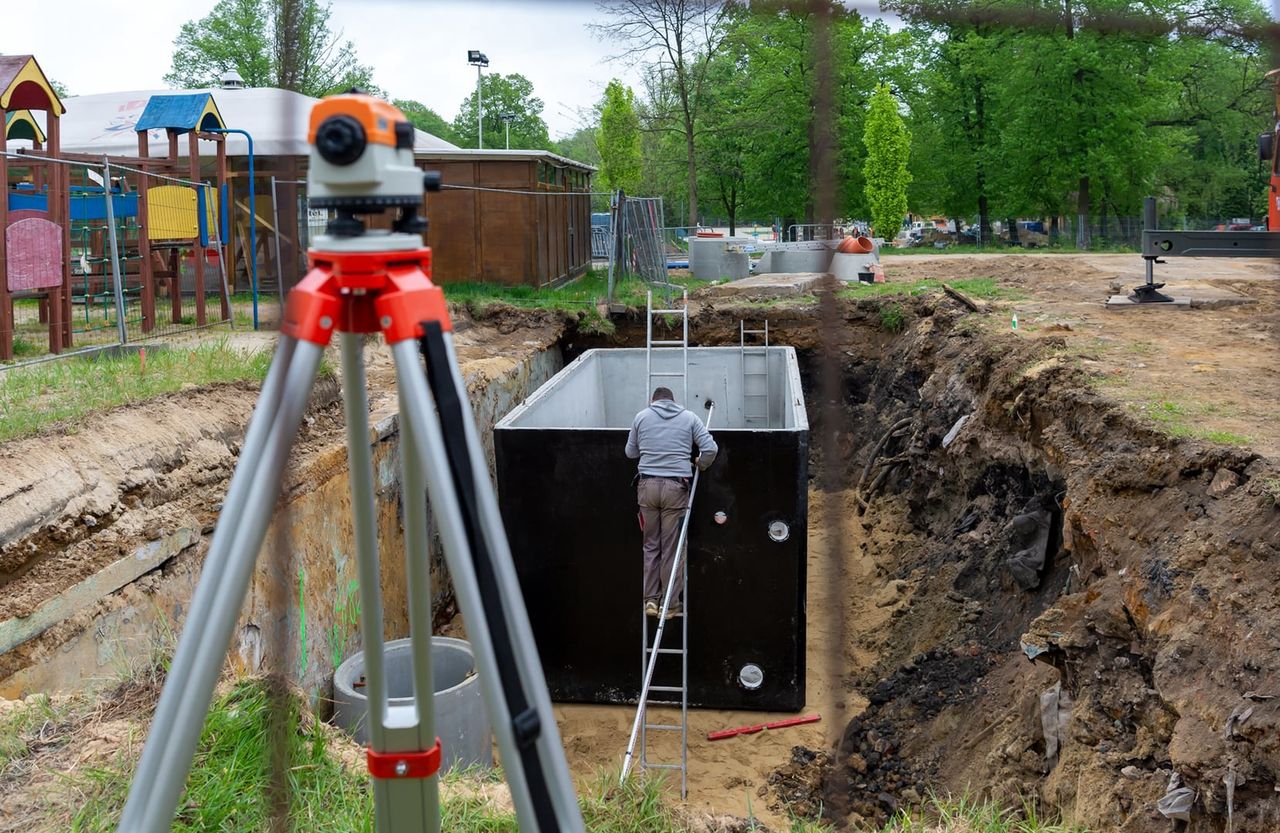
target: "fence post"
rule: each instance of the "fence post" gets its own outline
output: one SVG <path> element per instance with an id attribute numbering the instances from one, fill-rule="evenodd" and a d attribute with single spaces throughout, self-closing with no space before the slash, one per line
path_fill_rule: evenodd
<path id="1" fill-rule="evenodd" d="M 119 254 L 116 223 L 113 201 L 111 172 L 108 157 L 104 154 L 103 162 L 104 197 L 109 249 L 109 256 L 113 285 L 113 291 L 116 309 L 119 342 L 122 346 L 127 343 L 126 311 L 124 298 L 123 281 L 119 261 Z"/>

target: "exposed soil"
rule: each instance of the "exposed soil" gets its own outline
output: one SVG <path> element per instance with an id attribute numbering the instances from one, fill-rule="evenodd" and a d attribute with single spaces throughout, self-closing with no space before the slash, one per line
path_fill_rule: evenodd
<path id="1" fill-rule="evenodd" d="M 822 714 L 822 723 L 708 743 L 705 732 L 768 719 L 757 713 L 696 712 L 690 718 L 690 809 L 755 817 L 784 830 L 788 815 L 823 816 L 840 826 L 877 822 L 932 791 L 976 791 L 1017 803 L 1029 796 L 1095 830 L 1161 833 L 1175 828 L 1155 807 L 1174 777 L 1195 793 L 1186 830 L 1255 833 L 1280 829 L 1280 612 L 1272 578 L 1280 565 L 1280 348 L 1280 283 L 1272 273 L 1231 263 L 1221 280 L 1257 303 L 1216 309 L 1108 311 L 1099 306 L 1116 278 L 1136 283 L 1134 256 L 910 257 L 889 259 L 890 279 L 989 277 L 1022 296 L 991 302 L 980 316 L 937 294 L 912 299 L 843 301 L 827 319 L 809 303 L 695 300 L 693 342 L 737 344 L 739 320 L 769 319 L 774 343 L 795 345 L 802 358 L 813 440 L 809 573 L 808 711 Z M 77 480 L 5 477 L 0 503 L 1 554 L 9 606 L 24 583 L 58 588 L 91 570 L 97 541 L 112 560 L 150 529 L 190 516 L 211 521 L 254 395 L 249 388 L 187 392 L 170 414 L 168 402 L 110 414 L 67 436 L 39 438 L 0 448 L 5 473 L 37 454 L 55 455 Z M 458 341 L 470 384 L 493 378 L 513 354 L 563 327 L 558 316 L 496 307 Z M 581 778 L 620 764 L 633 712 L 622 707 L 557 707 L 572 767 Z M 568 357 L 587 347 L 643 343 L 642 320 L 611 338 L 567 336 Z M 123 438 L 154 429 L 147 442 L 170 447 L 164 466 L 149 466 Z M 376 408 L 394 408 L 386 362 L 370 369 Z M 39 496 L 47 505 L 34 524 L 15 525 L 7 511 Z M 313 409 L 315 442 L 333 445 L 340 427 Z M 898 303 L 906 318 L 902 332 L 886 332 L 880 309 Z M 1189 261 L 1163 266 L 1174 280 L 1204 281 Z M 68 578 L 39 572 L 64 552 Z M 1027 541 L 1038 534 L 1048 543 L 1039 560 Z M 837 380 L 833 402 L 821 396 L 828 379 Z"/>
<path id="2" fill-rule="evenodd" d="M 1225 830 L 1229 800 L 1235 831 L 1273 830 L 1279 817 L 1276 681 L 1280 645 L 1271 575 L 1280 559 L 1280 479 L 1275 466 L 1253 450 L 1176 437 L 1113 401 L 1062 334 L 1007 334 L 937 296 L 904 302 L 909 324 L 900 335 L 884 333 L 875 299 L 842 305 L 835 350 L 821 352 L 822 328 L 811 306 L 727 307 L 705 299 L 695 319 L 695 343 L 737 343 L 737 320 L 768 317 L 777 343 L 797 345 L 804 360 L 818 484 L 838 491 L 811 497 L 809 705 L 824 716 L 823 724 L 713 743 L 702 740 L 707 730 L 760 721 L 760 716 L 699 713 L 691 718 L 690 799 L 695 806 L 753 813 L 779 825 L 787 814 L 822 813 L 837 825 L 879 821 L 932 790 L 977 791 L 1017 803 L 1031 795 L 1095 830 L 1167 831 L 1173 828 L 1155 807 L 1174 774 L 1196 794 L 1189 830 Z M 625 709 L 565 707 L 560 720 L 576 769 L 619 764 L 630 716 Z M 1028 584 L 1019 530 L 1037 504 L 1044 508 L 1050 546 Z M 820 356 L 836 355 L 842 398 L 836 411 L 822 406 Z M 892 462 L 854 493 L 873 445 L 903 419 L 879 456 Z M 1191 331 L 1205 324 L 1199 310 L 1178 313 Z M 965 415 L 968 419 L 945 449 L 941 441 Z M 1189 388 L 1204 397 L 1217 390 L 1198 381 Z M 834 416 L 836 444 L 822 443 Z M 1236 373 L 1236 355 L 1220 364 Z"/>

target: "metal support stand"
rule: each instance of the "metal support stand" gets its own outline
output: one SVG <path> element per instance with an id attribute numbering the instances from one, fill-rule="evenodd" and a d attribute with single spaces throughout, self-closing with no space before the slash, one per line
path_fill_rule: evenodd
<path id="1" fill-rule="evenodd" d="M 119 826 L 120 833 L 158 833 L 170 827 L 281 486 L 283 474 L 326 344 L 339 332 L 356 557 L 358 562 L 369 709 L 368 763 L 374 786 L 376 829 L 380 833 L 436 833 L 440 828 L 436 775 L 441 751 L 433 727 L 428 548 L 425 507 L 429 499 L 479 668 L 480 682 L 522 831 L 579 831 L 584 829 L 488 473 L 454 351 L 443 293 L 429 281 L 430 253 L 416 234 L 378 236 L 378 252 L 361 237 L 318 237 L 309 274 L 289 294 L 278 350 L 262 389 L 191 606 Z M 413 641 L 414 698 L 408 705 L 390 706 L 383 659 L 379 556 L 362 345 L 364 334 L 382 332 L 393 353 L 399 387 L 410 635 Z"/>

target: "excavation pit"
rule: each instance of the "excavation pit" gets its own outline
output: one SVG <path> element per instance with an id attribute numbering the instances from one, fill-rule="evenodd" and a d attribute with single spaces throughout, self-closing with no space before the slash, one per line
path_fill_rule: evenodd
<path id="1" fill-rule="evenodd" d="M 597 349 L 584 353 L 495 426 L 495 444 L 500 502 L 524 596 L 553 700 L 605 704 L 635 702 L 640 684 L 642 605 L 641 533 L 636 519 L 635 464 L 623 451 L 633 418 L 648 402 L 647 352 L 643 349 Z M 656 377 L 674 390 L 676 400 L 705 419 L 707 400 L 716 402 L 710 426 L 720 450 L 716 463 L 701 477 L 689 528 L 689 704 L 724 709 L 795 711 L 805 705 L 805 635 L 808 425 L 796 355 L 791 347 L 689 349 L 687 387 L 679 377 Z M 654 350 L 653 372 L 671 372 L 684 366 L 681 349 Z M 654 675 L 657 686 L 678 683 L 680 657 L 664 654 Z M 663 644 L 678 645 L 678 633 L 669 628 Z"/>

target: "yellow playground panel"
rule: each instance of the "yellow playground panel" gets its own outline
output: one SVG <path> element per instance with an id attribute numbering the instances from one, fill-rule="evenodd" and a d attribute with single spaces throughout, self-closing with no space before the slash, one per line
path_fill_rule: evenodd
<path id="1" fill-rule="evenodd" d="M 198 206 L 200 202 L 194 187 L 174 185 L 162 185 L 147 189 L 148 219 L 148 239 L 154 241 L 195 240 L 201 237 L 198 221 Z M 204 199 L 206 214 L 206 229 L 216 229 L 217 203 L 216 195 L 209 191 Z"/>

